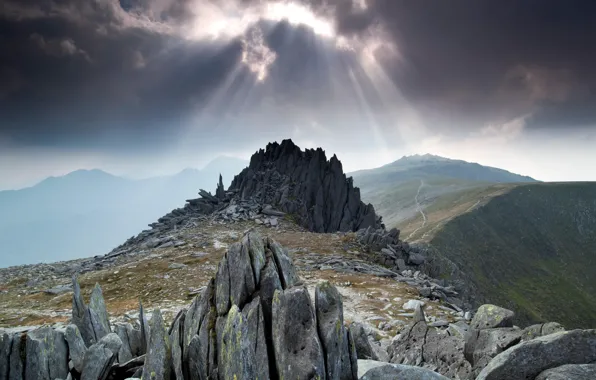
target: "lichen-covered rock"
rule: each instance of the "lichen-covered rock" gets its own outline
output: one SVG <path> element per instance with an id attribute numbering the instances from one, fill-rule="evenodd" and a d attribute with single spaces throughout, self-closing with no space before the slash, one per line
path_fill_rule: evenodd
<path id="1" fill-rule="evenodd" d="M 114 332 L 118 335 L 122 342 L 122 345 L 118 353 L 117 361 L 120 363 L 124 363 L 128 362 L 134 358 L 133 350 L 130 344 L 130 340 L 128 334 L 128 332 L 132 330 L 132 326 L 128 323 L 126 324 L 119 324 L 114 327 Z"/>
<path id="2" fill-rule="evenodd" d="M 68 374 L 68 347 L 62 332 L 53 329 L 49 327 L 45 327 L 27 332 L 25 364 L 25 380 L 52 380 L 58 378 L 65 378 Z"/>
<path id="3" fill-rule="evenodd" d="M 83 368 L 81 376 L 81 380 L 105 380 L 109 375 L 112 364 L 117 360 L 118 352 L 122 343 L 117 334 L 112 333 L 105 336 L 87 349 L 84 360 Z"/>
<path id="4" fill-rule="evenodd" d="M 480 372 L 490 361 L 493 358 L 500 353 L 520 342 L 522 333 L 519 328 L 497 328 L 495 329 L 471 330 L 467 336 L 465 347 L 465 357 L 473 366 L 475 376 L 477 376 Z"/>
<path id="5" fill-rule="evenodd" d="M 242 312 L 243 318 L 247 327 L 246 333 L 248 342 L 252 342 L 249 346 L 249 352 L 254 355 L 255 366 L 255 373 L 256 379 L 267 379 L 269 376 L 269 362 L 267 346 L 267 342 L 265 336 L 265 324 L 262 309 L 260 297 L 255 297 L 251 303 L 246 305 Z"/>
<path id="6" fill-rule="evenodd" d="M 299 284 L 299 277 L 297 273 L 291 260 L 286 251 L 279 243 L 272 239 L 268 239 L 268 243 L 267 245 L 271 252 L 277 268 L 279 276 L 283 289 L 287 289 L 294 286 Z"/>
<path id="7" fill-rule="evenodd" d="M 522 338 L 521 336 L 522 341 L 534 339 L 541 336 L 548 335 L 556 332 L 565 331 L 564 327 L 558 323 L 554 322 L 548 322 L 543 324 L 537 324 L 526 327 L 522 332 Z"/>
<path id="8" fill-rule="evenodd" d="M 596 363 L 591 364 L 570 364 L 547 370 L 543 372 L 534 379 L 536 380 L 591 380 L 596 379 Z"/>
<path id="9" fill-rule="evenodd" d="M 551 334 L 521 343 L 501 353 L 491 360 L 487 366 L 481 371 L 476 380 L 498 380 L 502 379 L 517 380 L 533 379 L 545 370 L 568 364 L 582 364 L 596 361 L 596 330 L 573 330 Z"/>
<path id="10" fill-rule="evenodd" d="M 183 363 L 182 342 L 181 338 L 184 322 L 186 310 L 183 309 L 177 316 L 173 322 L 170 335 L 172 362 L 173 373 L 176 379 L 184 379 L 183 370 Z"/>
<path id="11" fill-rule="evenodd" d="M 273 309 L 272 334 L 276 366 L 280 379 L 292 379 L 303 380 L 316 378 L 325 379 L 325 365 L 323 349 L 318 337 L 315 316 L 309 294 L 305 287 L 296 287 L 274 292 Z"/>
<path id="12" fill-rule="evenodd" d="M 262 237 L 255 231 L 249 231 L 244 237 L 242 241 L 243 245 L 247 246 L 251 262 L 254 275 L 254 280 L 257 285 L 260 281 L 261 272 L 265 265 L 266 261 L 265 248 Z"/>
<path id="13" fill-rule="evenodd" d="M 352 371 L 350 357 L 349 347 L 346 341 L 347 337 L 343 321 L 343 305 L 341 297 L 337 289 L 326 281 L 317 285 L 315 289 L 315 306 L 317 321 L 318 332 L 325 355 L 326 371 L 328 380 L 348 380 L 352 378 Z"/>
<path id="14" fill-rule="evenodd" d="M 147 320 L 143 306 L 141 302 L 139 302 L 139 313 L 140 335 L 140 354 L 145 354 L 148 352 L 148 348 L 149 344 L 151 331 L 150 330 L 150 326 Z"/>
<path id="15" fill-rule="evenodd" d="M 74 368 L 78 373 L 81 373 L 83 369 L 84 359 L 87 348 L 84 342 L 80 332 L 76 325 L 72 324 L 66 327 L 65 334 L 65 338 L 68 344 L 69 354 L 70 358 L 73 362 Z"/>
<path id="16" fill-rule="evenodd" d="M 90 297 L 90 301 L 88 306 L 89 310 L 94 312 L 97 316 L 97 321 L 98 325 L 94 325 L 95 335 L 96 340 L 100 340 L 104 336 L 111 332 L 111 328 L 109 320 L 109 317 L 103 296 L 102 290 L 98 283 L 96 284 L 92 292 Z"/>
<path id="17" fill-rule="evenodd" d="M 220 351 L 220 356 L 221 360 L 218 372 L 220 379 L 232 379 L 243 380 L 256 379 L 256 369 L 257 359 L 254 347 L 258 342 L 249 341 L 248 326 L 247 322 L 242 313 L 235 304 L 233 305 L 228 314 L 226 322 L 223 330 Z"/>
<path id="18" fill-rule="evenodd" d="M 471 322 L 470 327 L 477 330 L 504 327 L 513 327 L 514 312 L 510 310 L 497 306 L 489 304 L 486 304 L 479 307 Z"/>
<path id="19" fill-rule="evenodd" d="M 218 315 L 222 316 L 226 314 L 230 307 L 230 278 L 228 265 L 228 261 L 225 255 L 219 263 L 215 281 L 216 291 L 215 295 L 216 299 L 216 307 Z"/>
<path id="20" fill-rule="evenodd" d="M 148 350 L 143 369 L 143 375 L 142 380 L 170 380 L 172 362 L 171 353 L 171 346 L 169 338 L 167 334 L 162 315 L 159 309 L 155 309 L 152 315 L 151 322 L 151 333 Z"/>
<path id="21" fill-rule="evenodd" d="M 234 243 L 230 246 L 226 256 L 228 262 L 228 266 L 230 283 L 230 301 L 232 305 L 236 305 L 240 308 L 244 306 L 250 296 L 256 289 L 255 280 L 251 263 L 251 259 L 249 253 L 249 248 L 247 244 Z"/>
<path id="22" fill-rule="evenodd" d="M 0 336 L 0 379 L 3 380 L 7 379 L 9 371 L 10 365 L 10 360 L 9 362 L 11 348 L 12 344 L 12 340 L 10 336 L 6 333 L 1 333 Z"/>
<path id="23" fill-rule="evenodd" d="M 360 378 L 360 380 L 447 380 L 450 379 L 428 369 L 414 366 L 386 363 L 367 360 L 359 361 L 359 367 L 365 368 L 369 368 Z"/>
<path id="24" fill-rule="evenodd" d="M 25 364 L 21 352 L 25 350 L 26 340 L 26 335 L 21 333 L 12 335 L 11 340 L 12 341 L 10 354 L 9 365 L 9 380 L 20 380 L 24 379 L 24 368 Z"/>

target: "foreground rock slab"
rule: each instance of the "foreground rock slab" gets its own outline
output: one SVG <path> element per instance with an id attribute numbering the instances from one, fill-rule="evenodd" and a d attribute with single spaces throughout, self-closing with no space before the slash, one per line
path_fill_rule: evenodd
<path id="1" fill-rule="evenodd" d="M 369 360 L 358 360 L 359 369 L 361 367 L 359 374 L 364 372 L 359 379 L 362 380 L 448 380 L 449 378 L 427 369 L 419 367 L 404 365 L 387 363 Z"/>
<path id="2" fill-rule="evenodd" d="M 584 364 L 596 361 L 596 330 L 573 330 L 564 332 L 559 332 L 524 342 L 505 351 L 493 358 L 487 366 L 481 371 L 476 380 L 499 380 L 503 379 L 518 380 L 535 379 L 542 371 L 568 364 Z"/>

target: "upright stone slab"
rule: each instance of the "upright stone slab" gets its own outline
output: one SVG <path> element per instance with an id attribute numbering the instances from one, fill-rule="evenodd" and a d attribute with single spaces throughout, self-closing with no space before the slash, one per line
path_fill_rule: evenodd
<path id="1" fill-rule="evenodd" d="M 326 373 L 328 380 L 347 380 L 351 379 L 351 370 L 350 377 L 346 378 L 342 377 L 343 358 L 349 357 L 348 345 L 344 344 L 345 334 L 345 328 L 343 324 L 343 305 L 341 297 L 337 289 L 326 281 L 317 285 L 315 289 L 315 306 L 318 332 L 325 355 Z"/>
<path id="2" fill-rule="evenodd" d="M 273 303 L 272 335 L 277 369 L 280 379 L 288 379 L 307 380 L 319 378 L 324 379 L 326 375 L 323 349 L 318 337 L 315 315 L 307 288 L 302 286 L 275 292 Z"/>
<path id="3" fill-rule="evenodd" d="M 148 352 L 147 353 L 143 369 L 143 375 L 142 380 L 170 380 L 171 376 L 172 357 L 171 356 L 171 346 L 169 338 L 167 334 L 162 315 L 159 309 L 155 309 L 152 316 L 151 323 L 151 333 Z"/>
<path id="4" fill-rule="evenodd" d="M 78 373 L 82 373 L 83 367 L 84 359 L 87 348 L 84 342 L 80 332 L 76 325 L 72 324 L 66 327 L 65 338 L 68 344 L 69 351 L 69 355 L 73 363 L 75 369 Z"/>
<path id="5" fill-rule="evenodd" d="M 12 345 L 12 341 L 11 336 L 3 332 L 0 336 L 0 380 L 7 380 L 10 366 L 10 353 Z"/>

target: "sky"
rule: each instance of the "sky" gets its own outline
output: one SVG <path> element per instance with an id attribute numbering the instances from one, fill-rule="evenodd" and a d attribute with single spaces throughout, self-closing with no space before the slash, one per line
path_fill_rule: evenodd
<path id="1" fill-rule="evenodd" d="M 219 155 L 247 158 L 268 142 L 291 138 L 301 147 L 323 147 L 329 156 L 336 152 L 347 171 L 381 166 L 405 155 L 429 153 L 494 166 L 547 181 L 596 180 L 596 23 L 596 3 L 591 1 L 526 0 L 291 0 L 3 0 L 0 18 L 0 190 L 29 186 L 48 176 L 64 174 L 79 169 L 101 168 L 114 174 L 137 177 L 174 173 L 188 167 L 200 167 Z"/>

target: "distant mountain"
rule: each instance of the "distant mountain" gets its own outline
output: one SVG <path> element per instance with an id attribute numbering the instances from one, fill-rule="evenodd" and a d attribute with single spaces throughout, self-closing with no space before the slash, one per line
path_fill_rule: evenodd
<path id="1" fill-rule="evenodd" d="M 382 215 L 386 225 L 399 227 L 403 230 L 409 231 L 405 223 L 422 217 L 421 211 L 450 195 L 456 196 L 460 192 L 473 189 L 480 189 L 492 184 L 496 184 L 538 182 L 533 178 L 509 172 L 505 170 L 464 161 L 451 159 L 433 155 L 432 154 L 405 156 L 394 162 L 375 169 L 365 170 L 349 173 L 354 179 L 355 185 L 360 187 L 363 200 L 372 203 L 377 211 Z"/>
<path id="2" fill-rule="evenodd" d="M 202 169 L 186 169 L 174 175 L 135 180 L 118 177 L 100 170 L 79 170 L 60 177 L 49 177 L 32 187 L 19 190 L 0 191 L 0 267 L 22 264 L 63 260 L 105 253 L 161 216 L 173 209 L 184 205 L 186 199 L 196 197 L 200 188 L 214 192 L 220 172 L 227 187 L 235 175 L 248 165 L 248 161 L 227 157 L 221 157 L 211 162 Z"/>

